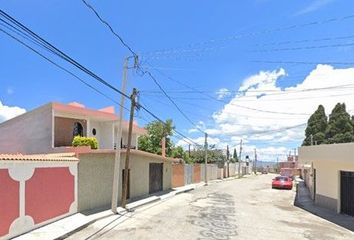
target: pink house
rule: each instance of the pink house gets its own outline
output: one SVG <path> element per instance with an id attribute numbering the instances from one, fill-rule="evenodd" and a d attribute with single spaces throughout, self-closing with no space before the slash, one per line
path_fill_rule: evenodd
<path id="1" fill-rule="evenodd" d="M 118 118 L 114 111 L 114 107 L 110 107 L 98 110 L 89 109 L 82 105 L 77 103 L 62 104 L 52 102 L 21 115 L 0 124 L 0 153 L 24 153 L 28 154 L 37 153 L 64 152 L 68 152 L 72 151 L 71 147 L 74 136 L 78 135 L 90 137 L 95 137 L 99 143 L 99 149 L 114 149 L 117 144 L 120 144 L 123 148 L 127 146 L 128 122 L 123 121 L 123 132 L 122 137 L 118 143 L 115 142 L 115 137 L 117 130 Z M 145 134 L 146 130 L 140 127 L 135 123 L 133 129 L 133 147 L 137 147 L 137 140 L 139 136 Z"/>

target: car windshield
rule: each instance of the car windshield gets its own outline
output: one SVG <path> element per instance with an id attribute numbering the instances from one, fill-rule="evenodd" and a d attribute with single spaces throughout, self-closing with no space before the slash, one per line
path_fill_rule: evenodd
<path id="1" fill-rule="evenodd" d="M 287 177 L 283 177 L 282 176 L 274 178 L 278 181 L 288 181 L 288 178 Z"/>

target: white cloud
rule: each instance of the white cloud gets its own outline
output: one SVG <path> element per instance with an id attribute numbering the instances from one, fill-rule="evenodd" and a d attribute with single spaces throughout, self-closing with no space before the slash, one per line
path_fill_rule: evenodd
<path id="1" fill-rule="evenodd" d="M 314 0 L 309 5 L 295 13 L 295 16 L 301 15 L 316 11 L 325 6 L 334 1 L 335 0 Z"/>
<path id="2" fill-rule="evenodd" d="M 226 88 L 222 88 L 220 89 L 216 92 L 217 96 L 217 99 L 220 100 L 225 98 L 226 97 L 230 96 L 231 94 L 231 92 Z"/>
<path id="3" fill-rule="evenodd" d="M 0 102 L 0 123 L 5 121 L 22 114 L 26 112 L 26 110 L 22 108 L 14 106 L 9 106 L 3 105 L 1 101 Z"/>
<path id="4" fill-rule="evenodd" d="M 269 144 L 290 143 L 300 144 L 304 136 L 304 131 L 308 118 L 317 108 L 321 103 L 325 108 L 328 115 L 337 102 L 342 102 L 346 103 L 347 109 L 350 113 L 354 114 L 354 95 L 352 94 L 354 87 L 354 68 L 336 69 L 328 65 L 318 65 L 304 80 L 296 85 L 283 89 L 277 86 L 277 82 L 281 77 L 286 76 L 286 71 L 282 69 L 271 71 L 260 71 L 258 74 L 251 76 L 244 80 L 239 89 L 244 93 L 235 95 L 220 111 L 213 114 L 215 122 L 214 127 L 206 130 L 211 136 L 227 136 L 231 139 L 225 139 L 232 143 L 232 138 L 237 139 L 242 138 L 251 142 L 257 141 Z M 334 86 L 350 85 L 345 87 L 336 87 Z M 258 109 L 261 111 L 256 111 L 252 109 Z"/>

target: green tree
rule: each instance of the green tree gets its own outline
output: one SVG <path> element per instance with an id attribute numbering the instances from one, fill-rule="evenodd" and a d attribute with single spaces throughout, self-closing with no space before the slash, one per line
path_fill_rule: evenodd
<path id="1" fill-rule="evenodd" d="M 164 136 L 166 139 L 166 156 L 171 156 L 173 144 L 170 138 L 173 134 L 173 131 L 175 128 L 173 124 L 172 120 L 167 120 L 165 124 L 164 124 L 159 121 L 154 121 L 150 123 L 148 123 L 145 127 L 147 130 L 148 134 L 143 136 L 139 137 L 138 142 L 138 146 L 140 150 L 150 152 L 150 153 L 161 154 L 162 152 L 161 141 Z"/>
<path id="2" fill-rule="evenodd" d="M 222 150 L 218 149 L 215 148 L 215 145 L 210 145 L 207 152 L 208 163 L 224 162 L 226 160 L 226 156 L 224 155 Z M 190 157 L 193 162 L 200 163 L 204 163 L 205 161 L 205 149 L 202 147 L 198 147 L 198 148 L 191 152 L 191 156 Z"/>
<path id="3" fill-rule="evenodd" d="M 325 135 L 327 127 L 327 116 L 326 116 L 324 107 L 321 105 L 319 105 L 317 110 L 312 114 L 308 120 L 307 125 L 307 127 L 305 131 L 305 138 L 302 145 L 305 146 L 311 145 L 311 137 L 312 135 L 313 142 L 317 142 L 317 144 L 321 144 L 325 142 Z"/>
<path id="4" fill-rule="evenodd" d="M 337 103 L 332 112 L 329 116 L 329 119 L 325 137 L 326 137 L 326 143 L 332 144 L 333 143 L 341 143 L 352 142 L 354 139 L 352 120 L 350 116 L 346 111 L 346 107 L 344 103 L 340 104 L 341 103 Z"/>
<path id="5" fill-rule="evenodd" d="M 233 162 L 238 162 L 239 161 L 238 158 L 237 152 L 236 148 L 234 148 L 233 157 Z"/>

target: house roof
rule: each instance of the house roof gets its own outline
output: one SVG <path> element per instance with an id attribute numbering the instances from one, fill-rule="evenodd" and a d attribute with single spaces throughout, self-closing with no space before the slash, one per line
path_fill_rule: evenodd
<path id="1" fill-rule="evenodd" d="M 17 154 L 0 154 L 0 161 L 71 161 L 76 162 L 74 161 L 79 161 L 79 159 L 75 157 L 75 153 L 56 153 L 54 154 L 33 154 L 29 155 Z"/>
<path id="2" fill-rule="evenodd" d="M 116 121 L 120 118 L 114 113 L 114 107 L 111 106 L 98 110 L 91 109 L 87 108 L 83 105 L 75 102 L 74 103 L 64 104 L 55 102 L 51 102 L 53 103 L 50 103 L 53 110 L 63 113 L 67 113 L 77 115 L 105 120 L 110 121 Z M 139 127 L 137 123 L 135 121 L 133 124 L 133 131 L 142 134 L 146 134 L 146 129 Z M 128 128 L 129 123 L 128 122 L 128 121 L 123 120 L 123 128 Z"/>

